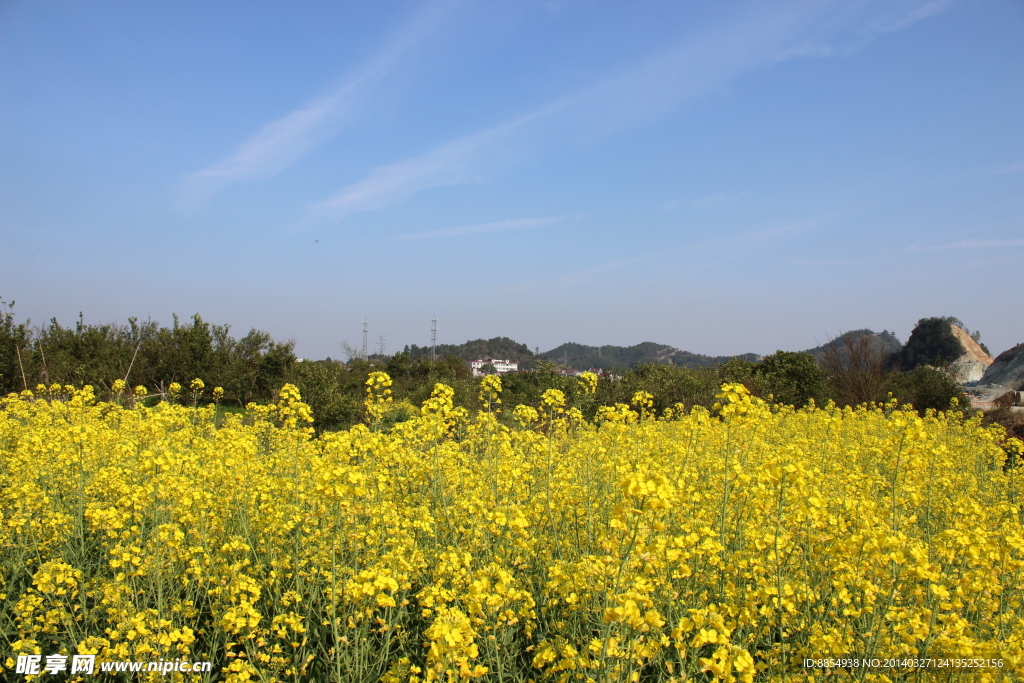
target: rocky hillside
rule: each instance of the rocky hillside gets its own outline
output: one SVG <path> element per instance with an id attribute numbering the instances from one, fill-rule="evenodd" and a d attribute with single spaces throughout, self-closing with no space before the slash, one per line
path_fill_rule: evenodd
<path id="1" fill-rule="evenodd" d="M 1000 354 L 989 366 L 980 380 L 980 384 L 1001 386 L 1014 390 L 1024 390 L 1024 342 Z"/>
<path id="2" fill-rule="evenodd" d="M 987 369 L 993 364 L 994 360 L 967 331 L 956 325 L 951 325 L 952 331 L 964 349 L 964 353 L 950 365 L 950 370 L 957 379 L 962 383 L 978 382 L 982 379 Z"/>

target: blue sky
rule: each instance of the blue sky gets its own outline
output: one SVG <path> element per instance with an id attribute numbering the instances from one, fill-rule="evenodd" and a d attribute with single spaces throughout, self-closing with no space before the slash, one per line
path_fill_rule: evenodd
<path id="1" fill-rule="evenodd" d="M 22 320 L 113 322 L 136 316 L 169 324 L 173 313 L 294 339 L 301 357 L 341 356 L 339 342 L 361 343 L 364 317 L 374 344 L 385 334 L 388 351 L 430 342 L 430 317 L 437 316 L 440 343 L 503 335 L 545 350 L 564 342 L 629 345 L 648 340 L 714 355 L 808 348 L 851 328 L 893 329 L 904 341 L 919 317 L 956 314 L 997 353 L 1024 340 L 1020 286 L 1024 249 L 1024 6 L 1017 0 L 867 0 L 740 2 L 598 2 L 589 0 L 492 2 L 58 2 L 35 0 L 0 4 L 0 292 Z"/>

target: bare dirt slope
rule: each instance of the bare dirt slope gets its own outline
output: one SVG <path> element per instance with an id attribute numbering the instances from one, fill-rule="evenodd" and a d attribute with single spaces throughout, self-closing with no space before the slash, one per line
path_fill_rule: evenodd
<path id="1" fill-rule="evenodd" d="M 965 353 L 952 364 L 951 369 L 958 380 L 962 383 L 977 382 L 981 380 L 989 367 L 993 364 L 994 360 L 966 331 L 956 325 L 951 325 L 952 331 L 965 349 Z"/>

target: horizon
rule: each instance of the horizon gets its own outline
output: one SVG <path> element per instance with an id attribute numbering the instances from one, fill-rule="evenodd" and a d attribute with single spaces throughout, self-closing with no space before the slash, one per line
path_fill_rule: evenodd
<path id="1" fill-rule="evenodd" d="M 867 327 L 845 330 L 822 341 L 814 340 L 814 344 L 793 348 L 778 348 L 771 351 L 745 351 L 734 353 L 717 353 L 712 350 L 696 350 L 647 339 L 629 344 L 588 344 L 571 340 L 556 344 L 545 350 L 507 335 L 498 335 L 494 337 L 471 337 L 461 342 L 439 342 L 437 346 L 461 346 L 475 342 L 503 339 L 526 346 L 529 353 L 538 356 L 549 354 L 563 346 L 574 345 L 592 349 L 612 347 L 626 349 L 646 344 L 668 347 L 686 353 L 713 358 L 730 358 L 753 354 L 762 358 L 780 351 L 804 353 L 838 340 L 846 334 L 865 331 L 878 335 L 888 333 L 894 336 L 901 346 L 909 339 L 910 332 L 904 338 L 891 329 L 874 330 Z M 422 344 L 410 342 L 390 350 L 385 350 L 384 357 L 391 357 L 403 352 L 409 347 L 414 346 L 421 350 L 430 348 L 430 343 Z M 296 351 L 296 358 L 301 361 L 342 360 L 340 356 L 329 354 L 319 357 L 305 357 Z M 347 343 L 351 351 L 358 352 L 362 344 L 351 343 L 346 339 L 339 343 L 337 353 L 343 356 L 349 353 L 342 347 Z M 996 351 L 982 338 L 981 343 L 988 347 L 989 355 L 994 358 L 1024 342 Z M 368 340 L 368 353 L 370 357 L 380 357 L 378 341 Z M 85 324 L 104 324 L 117 325 L 128 324 L 115 321 L 88 321 L 83 319 Z M 38 332 L 43 327 L 25 320 L 19 321 L 15 314 L 15 322 L 28 322 L 31 329 Z M 293 337 L 273 337 L 278 342 L 297 342 Z M 186 325 L 193 317 L 178 315 L 179 323 Z M 208 320 L 197 313 L 204 322 L 211 325 L 222 325 L 216 321 Z M 233 337 L 238 338 L 243 335 L 228 325 Z M 161 321 L 148 318 L 144 322 L 151 321 L 162 327 L 167 326 Z M 978 331 L 971 328 L 970 333 Z"/>
<path id="2" fill-rule="evenodd" d="M 17 0 L 0 7 L 0 295 L 23 320 L 125 324 L 129 316 L 169 325 L 172 313 L 296 341 L 297 357 L 338 357 L 343 340 L 361 346 L 363 319 L 369 319 L 371 343 L 384 333 L 387 349 L 429 345 L 431 317 L 438 317 L 438 344 L 501 337 L 549 350 L 575 338 L 628 347 L 652 339 L 681 350 L 713 356 L 810 349 L 853 329 L 890 330 L 904 343 L 919 318 L 957 316 L 997 355 L 1024 340 L 1024 321 L 1006 309 L 1024 248 L 1024 64 L 1024 5 L 1010 0 L 871 0 L 853 4 L 832 0 L 625 5 L 578 0 L 483 4 L 452 0 L 375 5 L 327 3 L 79 3 Z"/>

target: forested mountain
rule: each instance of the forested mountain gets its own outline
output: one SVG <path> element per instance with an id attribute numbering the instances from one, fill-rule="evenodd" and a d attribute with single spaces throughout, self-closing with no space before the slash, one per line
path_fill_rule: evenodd
<path id="1" fill-rule="evenodd" d="M 451 355 L 468 361 L 485 358 L 516 360 L 529 369 L 537 360 L 545 360 L 570 369 L 583 370 L 594 368 L 630 368 L 642 363 L 670 364 L 694 368 L 710 368 L 731 359 L 733 356 L 709 356 L 683 351 L 667 345 L 645 342 L 629 347 L 611 345 L 589 346 L 571 342 L 538 354 L 530 350 L 528 346 L 505 337 L 498 337 L 487 340 L 479 339 L 457 345 L 439 344 L 436 348 L 436 356 L 440 358 Z M 431 357 L 431 348 L 409 345 L 404 350 L 412 359 Z M 745 360 L 757 361 L 757 354 L 750 353 L 738 357 Z"/>
<path id="2" fill-rule="evenodd" d="M 693 368 L 707 368 L 714 367 L 734 357 L 720 356 L 715 357 L 683 351 L 670 346 L 649 342 L 645 342 L 627 347 L 609 345 L 599 346 L 590 346 L 569 342 L 539 355 L 543 358 L 562 366 L 580 370 L 595 368 L 630 368 L 642 363 L 652 363 L 669 364 Z M 737 357 L 753 362 L 757 360 L 757 354 L 749 353 Z"/>
<path id="3" fill-rule="evenodd" d="M 496 337 L 488 340 L 482 339 L 471 340 L 459 345 L 447 344 L 438 344 L 435 351 L 438 359 L 447 356 L 453 356 L 469 361 L 485 358 L 502 359 L 522 362 L 535 359 L 535 355 L 526 345 L 505 337 Z M 413 359 L 431 357 L 431 350 L 429 346 L 422 347 L 415 345 L 406 345 L 404 351 Z"/>
<path id="4" fill-rule="evenodd" d="M 894 333 L 884 329 L 880 334 L 866 328 L 847 332 L 821 345 L 801 352 L 814 356 L 819 361 L 832 350 L 845 350 L 853 340 L 863 337 L 868 337 L 868 343 L 872 351 L 887 356 L 900 351 L 903 346 Z"/>

